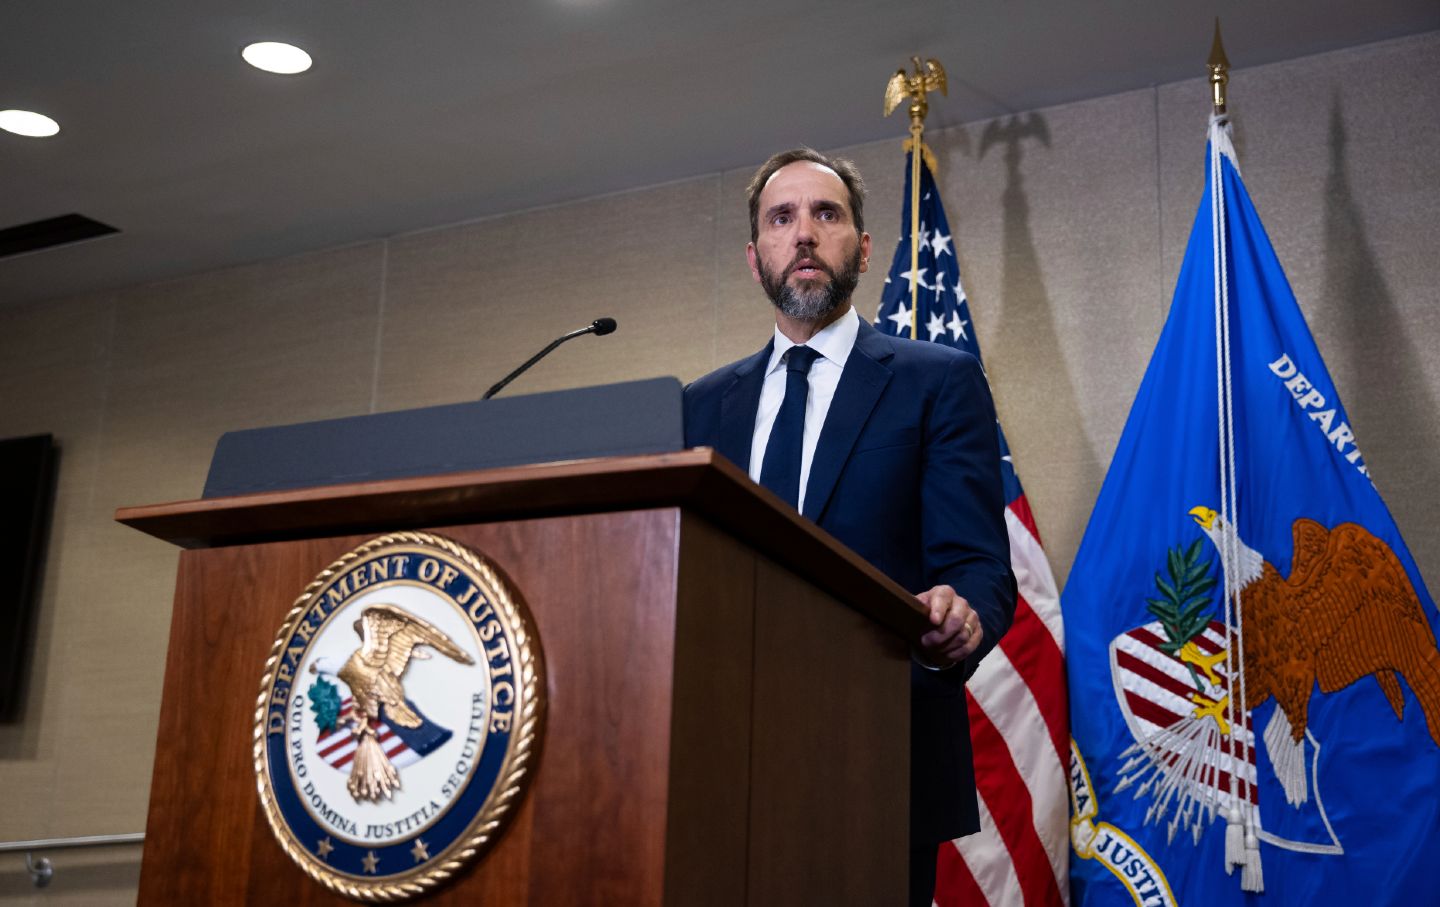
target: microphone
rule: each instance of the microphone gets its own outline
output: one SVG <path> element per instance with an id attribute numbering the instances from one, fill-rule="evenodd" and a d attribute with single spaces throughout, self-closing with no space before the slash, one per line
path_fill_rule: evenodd
<path id="1" fill-rule="evenodd" d="M 568 333 L 556 339 L 485 392 L 481 399 L 488 400 L 508 385 L 512 381 L 565 341 L 590 333 L 601 336 L 614 332 L 617 327 L 616 319 L 603 317 L 595 320 L 588 326 Z"/>

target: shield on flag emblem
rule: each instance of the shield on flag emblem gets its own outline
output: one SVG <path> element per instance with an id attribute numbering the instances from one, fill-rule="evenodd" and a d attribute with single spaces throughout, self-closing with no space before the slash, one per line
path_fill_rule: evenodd
<path id="1" fill-rule="evenodd" d="M 1258 804 L 1255 741 L 1250 714 L 1229 709 L 1230 683 L 1225 663 L 1227 632 L 1224 624 L 1213 619 L 1173 656 L 1162 647 L 1168 640 L 1162 624 L 1157 621 L 1133 629 L 1113 639 L 1110 646 L 1111 672 L 1117 701 L 1135 743 L 1122 754 L 1126 759 L 1117 791 L 1139 784 L 1136 795 L 1148 794 L 1152 799 L 1147 822 L 1169 816 L 1168 832 L 1171 837 L 1183 825 L 1197 838 L 1219 811 L 1227 811 L 1236 798 Z"/>

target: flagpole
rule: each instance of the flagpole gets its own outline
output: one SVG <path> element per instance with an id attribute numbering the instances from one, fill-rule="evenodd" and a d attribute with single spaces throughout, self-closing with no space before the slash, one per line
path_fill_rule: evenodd
<path id="1" fill-rule="evenodd" d="M 918 314 L 920 218 L 919 212 L 920 196 L 921 154 L 929 159 L 930 151 L 923 143 L 924 120 L 928 112 L 927 92 L 937 90 L 944 96 L 947 92 L 945 71 L 938 61 L 932 58 L 923 63 L 917 55 L 911 57 L 916 73 L 908 75 L 903 67 L 892 76 L 887 84 L 884 103 L 884 115 L 889 116 L 902 100 L 909 97 L 910 137 L 906 144 L 911 155 L 910 198 L 911 312 L 910 337 L 918 340 Z"/>
<path id="2" fill-rule="evenodd" d="M 910 219 L 911 285 L 911 339 L 918 339 L 918 295 L 919 285 L 918 256 L 920 225 L 919 209 L 920 199 L 921 154 L 924 110 L 922 105 L 921 115 L 917 119 L 913 113 L 910 128 L 911 138 Z M 924 105 L 923 94 L 920 104 Z"/>

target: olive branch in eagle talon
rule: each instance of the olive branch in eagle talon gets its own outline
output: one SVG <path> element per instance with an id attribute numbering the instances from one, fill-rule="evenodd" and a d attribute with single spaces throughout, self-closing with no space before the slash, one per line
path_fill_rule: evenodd
<path id="1" fill-rule="evenodd" d="M 1170 548 L 1167 558 L 1168 581 L 1157 571 L 1154 581 L 1161 597 L 1147 599 L 1147 609 L 1159 619 L 1167 638 L 1158 648 L 1183 662 L 1190 672 L 1196 691 L 1188 697 L 1197 707 L 1194 717 L 1210 716 L 1214 718 L 1222 733 L 1229 734 L 1229 725 L 1221 712 L 1228 703 L 1228 697 L 1206 695 L 1220 686 L 1220 678 L 1213 668 L 1226 657 L 1225 649 L 1211 655 L 1204 654 L 1194 640 L 1204 632 L 1211 620 L 1211 592 L 1217 581 L 1209 575 L 1212 560 L 1200 557 L 1204 538 L 1199 538 L 1187 548 Z"/>
<path id="2" fill-rule="evenodd" d="M 351 717 L 352 733 L 358 740 L 347 788 L 356 802 L 387 800 L 400 785 L 399 773 L 378 742 L 373 724 L 379 722 L 382 705 L 386 722 L 408 728 L 420 727 L 422 721 L 406 700 L 402 679 L 412 658 L 429 659 L 429 647 L 464 665 L 475 661 L 435 626 L 391 604 L 375 604 L 367 606 L 353 626 L 363 643 L 336 672 L 330 669 L 329 659 L 319 658 L 310 667 L 311 674 L 332 673 L 349 686 L 354 702 Z"/>
<path id="3" fill-rule="evenodd" d="M 1169 654 L 1174 655 L 1204 631 L 1211 617 L 1207 612 L 1210 601 L 1209 591 L 1215 586 L 1215 580 L 1208 575 L 1211 562 L 1207 559 L 1201 561 L 1200 554 L 1203 539 L 1197 539 L 1188 549 L 1172 548 L 1168 551 L 1167 568 L 1169 580 L 1164 579 L 1158 571 L 1155 575 L 1155 584 L 1162 597 L 1147 599 L 1149 611 L 1159 619 L 1169 639 L 1158 646 Z"/>

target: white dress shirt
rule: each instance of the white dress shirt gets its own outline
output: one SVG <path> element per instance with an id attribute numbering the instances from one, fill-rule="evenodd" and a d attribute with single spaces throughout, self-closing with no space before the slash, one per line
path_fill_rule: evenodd
<path id="1" fill-rule="evenodd" d="M 819 353 L 808 372 L 808 393 L 803 430 L 801 463 L 797 509 L 803 512 L 809 475 L 817 443 L 843 370 L 859 332 L 859 317 L 852 305 L 850 310 L 820 331 L 804 344 Z M 774 348 L 766 369 L 755 422 L 749 466 L 749 477 L 758 483 L 769 438 L 784 397 L 787 382 L 784 355 L 796 344 L 784 335 L 777 326 L 774 335 Z"/>

